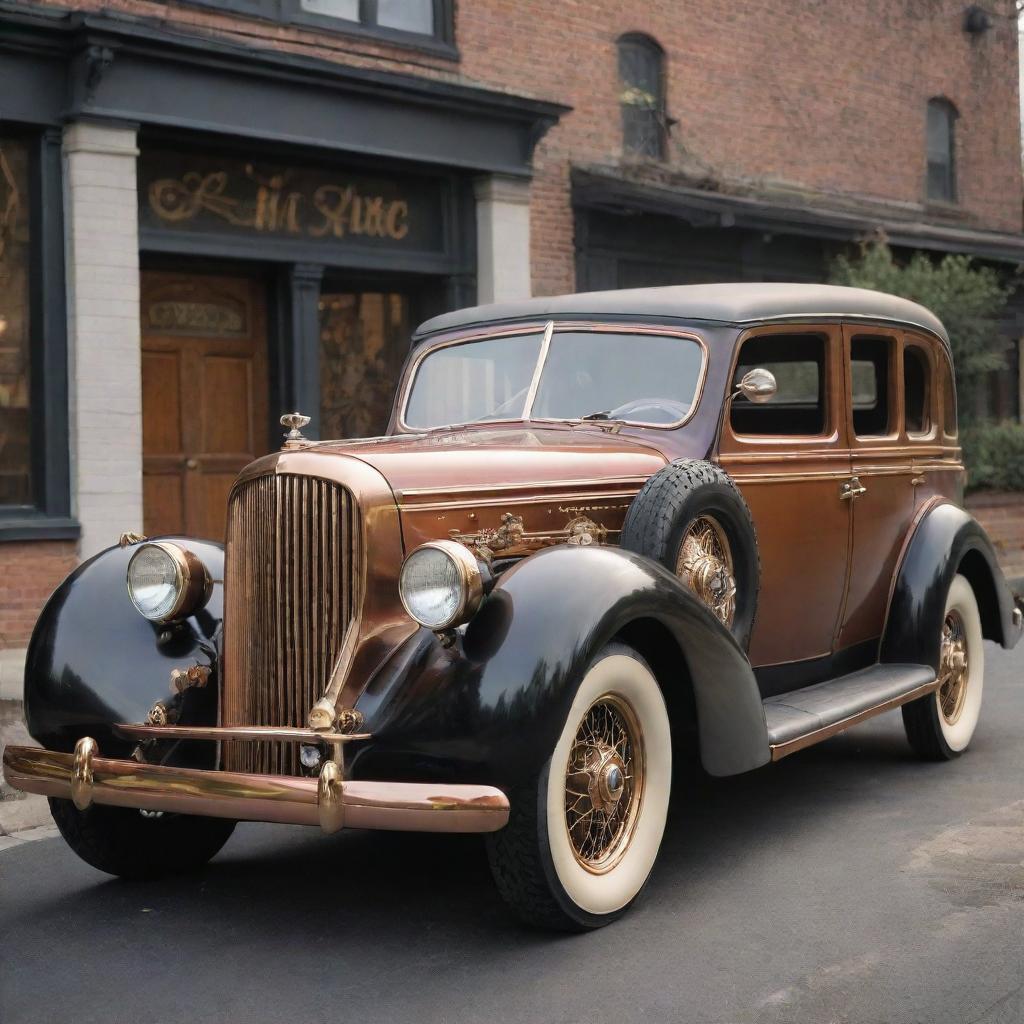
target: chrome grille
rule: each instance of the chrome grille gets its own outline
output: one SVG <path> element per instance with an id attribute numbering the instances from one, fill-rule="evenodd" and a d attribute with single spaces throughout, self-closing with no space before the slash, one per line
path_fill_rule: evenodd
<path id="1" fill-rule="evenodd" d="M 290 473 L 257 478 L 238 486 L 230 499 L 225 560 L 225 609 L 221 724 L 306 727 L 309 710 L 323 694 L 347 633 L 357 615 L 361 574 L 361 535 L 358 507 L 347 489 L 329 481 Z M 234 742 L 224 744 L 224 766 L 230 771 L 299 775 L 297 744 Z"/>

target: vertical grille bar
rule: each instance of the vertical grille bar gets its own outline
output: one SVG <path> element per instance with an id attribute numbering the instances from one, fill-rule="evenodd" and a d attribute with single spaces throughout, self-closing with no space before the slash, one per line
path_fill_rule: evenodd
<path id="1" fill-rule="evenodd" d="M 309 710 L 323 693 L 347 633 L 357 613 L 362 571 L 361 533 L 358 510 L 349 491 L 334 482 L 292 474 L 280 474 L 248 481 L 235 490 L 229 506 L 225 572 L 224 662 L 221 701 L 222 724 L 304 727 Z M 228 770 L 277 774 L 300 774 L 296 744 L 225 743 L 223 762 Z"/>

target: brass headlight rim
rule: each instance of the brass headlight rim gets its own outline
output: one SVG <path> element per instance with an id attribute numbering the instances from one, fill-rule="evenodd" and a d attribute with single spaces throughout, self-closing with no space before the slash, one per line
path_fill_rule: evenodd
<path id="1" fill-rule="evenodd" d="M 442 632 L 464 624 L 474 616 L 479 608 L 484 596 L 484 578 L 478 559 L 469 549 L 459 542 L 448 540 L 436 540 L 423 543 L 410 552 L 403 561 L 398 580 L 399 598 L 407 614 L 418 624 L 435 632 Z M 460 600 L 454 613 L 441 624 L 424 623 L 408 605 L 402 584 L 402 576 L 409 561 L 418 553 L 426 549 L 437 550 L 449 558 L 456 568 L 460 581 Z"/>
<path id="2" fill-rule="evenodd" d="M 206 606 L 212 593 L 212 579 L 204 562 L 191 550 L 174 542 L 157 540 L 141 543 L 133 553 L 126 572 L 126 586 L 131 601 L 136 610 L 149 621 L 164 625 L 185 619 Z M 152 617 L 142 611 L 135 599 L 130 582 L 131 563 L 146 549 L 151 547 L 159 548 L 170 558 L 175 569 L 177 597 L 171 609 L 164 616 Z"/>

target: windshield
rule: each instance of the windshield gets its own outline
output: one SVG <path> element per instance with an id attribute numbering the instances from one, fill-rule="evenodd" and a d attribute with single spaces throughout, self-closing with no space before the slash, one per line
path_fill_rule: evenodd
<path id="1" fill-rule="evenodd" d="M 703 347 L 693 338 L 667 335 L 595 330 L 555 330 L 540 372 L 531 408 L 527 407 L 543 346 L 543 332 L 466 342 L 441 347 L 426 354 L 417 369 L 405 407 L 404 424 L 415 430 L 472 422 L 529 419 L 577 420 L 587 418 L 663 426 L 677 424 L 688 417 L 695 402 L 703 368 Z"/>

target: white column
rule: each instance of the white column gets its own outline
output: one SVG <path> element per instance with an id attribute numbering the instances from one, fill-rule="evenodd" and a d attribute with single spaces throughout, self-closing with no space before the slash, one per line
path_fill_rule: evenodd
<path id="1" fill-rule="evenodd" d="M 73 504 L 82 528 L 80 555 L 85 558 L 116 542 L 122 530 L 142 532 L 142 416 L 138 228 L 136 161 L 138 152 L 135 128 L 80 122 L 67 127 L 64 134 L 69 332 L 69 390 Z"/>
<path id="2" fill-rule="evenodd" d="M 483 303 L 498 302 L 526 298 L 531 295 L 530 248 L 530 181 L 507 176 L 493 175 L 475 179 L 478 266 L 477 273 L 478 302 Z"/>

